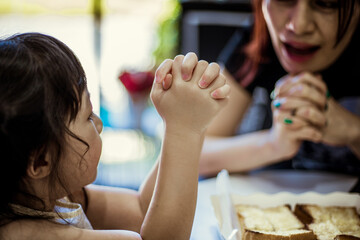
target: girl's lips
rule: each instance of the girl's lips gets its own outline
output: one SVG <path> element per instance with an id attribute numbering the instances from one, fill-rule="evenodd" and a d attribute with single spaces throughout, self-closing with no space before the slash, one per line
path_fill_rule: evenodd
<path id="1" fill-rule="evenodd" d="M 283 45 L 283 51 L 287 57 L 291 60 L 295 62 L 304 62 L 310 60 L 316 53 L 320 48 L 319 46 L 301 43 L 295 42 L 284 42 Z"/>

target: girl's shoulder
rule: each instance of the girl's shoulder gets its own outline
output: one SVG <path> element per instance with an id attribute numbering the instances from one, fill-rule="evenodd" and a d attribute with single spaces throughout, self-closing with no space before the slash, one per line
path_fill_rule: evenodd
<path id="1" fill-rule="evenodd" d="M 107 230 L 93 230 L 77 228 L 70 225 L 66 225 L 52 222 L 47 220 L 17 220 L 0 227 L 0 239 L 17 240 L 21 240 L 25 239 L 30 240 L 50 240 L 48 239 L 57 240 L 96 240 L 100 239 L 117 240 L 141 240 L 140 235 L 134 232 L 119 230 L 105 231 Z"/>
<path id="2" fill-rule="evenodd" d="M 33 240 L 52 239 L 56 240 L 59 239 L 63 239 L 64 233 L 70 229 L 70 226 L 66 226 L 48 221 L 49 220 L 31 220 L 26 219 L 13 221 L 5 225 L 0 228 L 0 239 L 18 240 L 22 239 Z"/>

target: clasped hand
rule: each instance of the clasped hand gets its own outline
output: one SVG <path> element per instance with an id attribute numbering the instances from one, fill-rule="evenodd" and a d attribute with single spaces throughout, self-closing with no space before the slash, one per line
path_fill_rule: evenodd
<path id="1" fill-rule="evenodd" d="M 354 126 L 359 121 L 356 116 L 347 110 L 334 100 L 329 94 L 325 83 L 320 75 L 309 73 L 301 73 L 295 76 L 289 75 L 285 76 L 277 82 L 274 90 L 272 107 L 273 111 L 273 131 L 279 130 L 276 136 L 280 136 L 291 141 L 292 151 L 291 155 L 296 153 L 302 141 L 305 140 L 316 142 L 320 142 L 331 145 L 342 146 L 350 145 L 353 138 Z"/>
<path id="2" fill-rule="evenodd" d="M 219 65 L 215 63 L 210 64 L 203 60 L 199 61 L 197 57 L 194 53 L 189 53 L 185 56 L 181 55 L 176 56 L 173 60 L 168 59 L 163 62 L 156 71 L 154 84 L 151 93 L 151 98 L 157 110 L 163 119 L 167 128 L 172 128 L 181 129 L 185 128 L 204 133 L 207 127 L 213 118 L 226 103 L 231 88 L 226 84 L 225 77 L 221 74 Z"/>

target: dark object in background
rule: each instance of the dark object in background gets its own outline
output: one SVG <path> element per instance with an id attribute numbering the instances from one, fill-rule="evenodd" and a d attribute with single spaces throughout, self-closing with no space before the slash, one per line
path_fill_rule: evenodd
<path id="1" fill-rule="evenodd" d="M 181 3 L 182 8 L 181 23 L 181 36 L 180 41 L 181 49 L 181 53 L 184 54 L 191 51 L 196 53 L 200 59 L 203 59 L 212 62 L 217 60 L 219 54 L 229 39 L 237 29 L 249 27 L 253 21 L 250 0 L 207 0 L 203 1 L 199 0 L 182 0 Z"/>
<path id="2" fill-rule="evenodd" d="M 360 176 L 357 181 L 354 186 L 353 186 L 349 192 L 356 193 L 360 193 Z"/>

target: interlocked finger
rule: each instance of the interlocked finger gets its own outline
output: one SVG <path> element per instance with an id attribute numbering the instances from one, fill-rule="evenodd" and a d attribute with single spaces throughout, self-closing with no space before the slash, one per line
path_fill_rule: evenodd
<path id="1" fill-rule="evenodd" d="M 193 72 L 198 61 L 198 58 L 196 54 L 192 52 L 190 52 L 186 54 L 183 60 L 181 68 L 181 72 L 183 80 L 187 81 L 191 79 Z"/>
<path id="2" fill-rule="evenodd" d="M 319 127 L 325 127 L 326 125 L 326 118 L 324 113 L 320 111 L 316 108 L 311 106 L 306 106 L 308 107 L 301 107 L 291 111 L 291 115 L 294 116 L 299 117 L 310 123 Z"/>
<path id="3" fill-rule="evenodd" d="M 205 71 L 202 76 L 198 84 L 200 88 L 205 88 L 209 86 L 216 78 L 219 75 L 220 71 L 220 67 L 217 63 L 211 62 L 213 63 L 210 63 Z"/>

